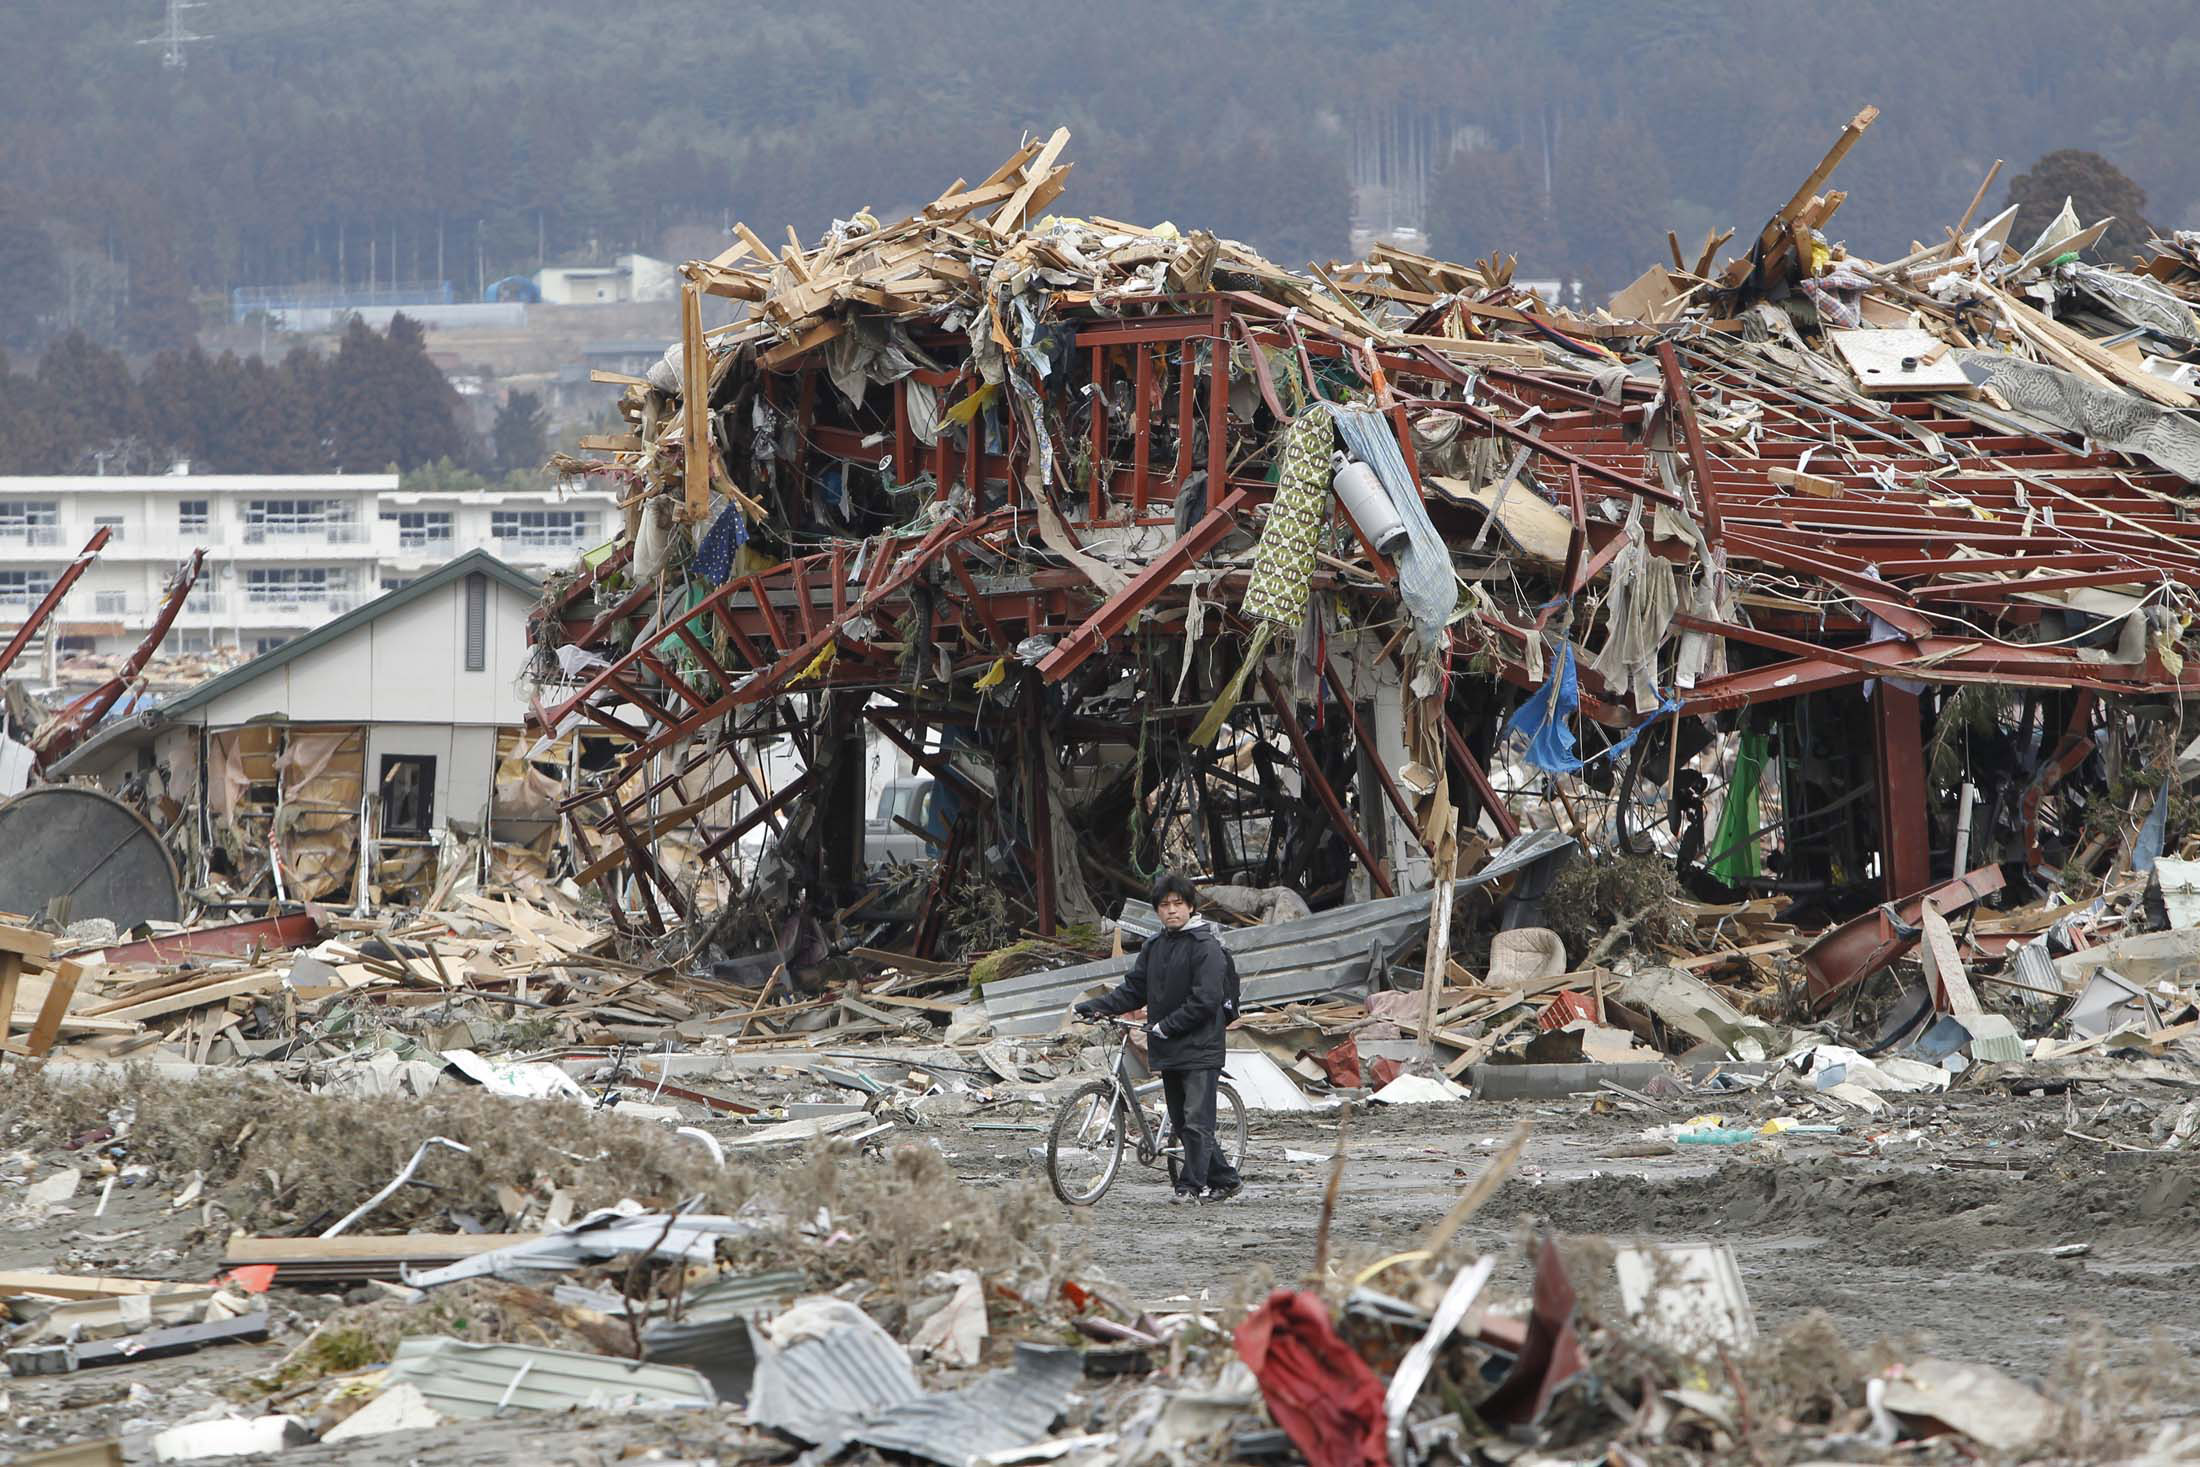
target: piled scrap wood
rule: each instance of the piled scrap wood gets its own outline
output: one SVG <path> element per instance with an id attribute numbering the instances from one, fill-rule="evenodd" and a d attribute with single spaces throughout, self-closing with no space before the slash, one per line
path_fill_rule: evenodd
<path id="1" fill-rule="evenodd" d="M 83 971 L 78 963 L 55 959 L 52 936 L 21 926 L 0 921 L 0 1018 L 5 1018 L 5 1028 L 0 1030 L 0 1049 L 35 1059 L 47 1056 L 65 1029 L 81 1030 L 83 1026 L 69 1014 Z M 18 1027 L 28 1031 L 21 1041 L 10 1037 Z"/>

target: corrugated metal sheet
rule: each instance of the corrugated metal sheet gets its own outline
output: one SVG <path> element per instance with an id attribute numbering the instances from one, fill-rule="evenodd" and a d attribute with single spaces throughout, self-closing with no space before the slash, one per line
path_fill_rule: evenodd
<path id="1" fill-rule="evenodd" d="M 495 1415 L 501 1400 L 508 1410 L 551 1410 L 643 1404 L 661 1407 L 706 1407 L 717 1403 L 712 1387 L 699 1372 L 685 1367 L 645 1363 L 586 1353 L 507 1344 L 471 1344 L 443 1336 L 427 1336 L 402 1341 L 388 1374 L 388 1383 L 410 1382 L 446 1417 L 479 1420 Z"/>
<path id="2" fill-rule="evenodd" d="M 1047 1438 L 1082 1375 L 1081 1352 L 1075 1349 L 1018 1344 L 1013 1368 L 993 1373 L 961 1391 L 929 1396 L 893 1409 L 865 1424 L 851 1439 L 887 1451 L 902 1452 L 953 1467 L 961 1467 L 973 1458 L 1022 1447 Z"/>
<path id="3" fill-rule="evenodd" d="M 644 1356 L 654 1362 L 689 1365 L 702 1371 L 722 1399 L 734 1401 L 747 1400 L 756 1359 L 752 1348 L 748 1321 L 755 1315 L 776 1309 L 803 1292 L 805 1277 L 799 1270 L 783 1269 L 750 1276 L 722 1275 L 687 1292 L 679 1322 L 658 1321 L 643 1331 Z"/>
<path id="4" fill-rule="evenodd" d="M 1376 963 L 1407 954 L 1417 966 L 1420 954 L 1406 952 L 1425 932 L 1431 897 L 1422 892 L 1343 906 L 1295 921 L 1223 930 L 1219 938 L 1237 961 L 1245 1007 L 1279 1006 L 1338 993 L 1357 995 L 1365 991 Z M 998 1034 L 1012 1036 L 1051 1032 L 1068 1006 L 1089 989 L 1119 980 L 1133 960 L 1124 956 L 987 983 L 982 999 Z M 1456 883 L 1461 891 L 1493 881 L 1573 845 L 1572 839 L 1552 830 L 1526 833 L 1497 853 L 1479 872 Z"/>
<path id="5" fill-rule="evenodd" d="M 931 1394 L 916 1383 L 905 1349 L 857 1307 L 839 1299 L 805 1300 L 774 1321 L 771 1329 L 787 1342 L 775 1346 L 764 1330 L 751 1327 L 757 1365 L 748 1410 L 751 1422 L 819 1446 L 823 1456 L 857 1443 L 962 1467 L 974 1457 L 1026 1446 L 1047 1437 L 1082 1374 L 1082 1357 L 1076 1349 L 1018 1344 L 1013 1368 L 995 1372 L 959 1391 Z"/>
<path id="6" fill-rule="evenodd" d="M 2025 1042 L 2007 1016 L 1995 1014 L 1981 1014 L 1968 1017 L 1963 1021 L 1970 1034 L 1969 1053 L 1974 1060 L 1980 1062 L 2022 1062 L 2026 1057 Z"/>
<path id="7" fill-rule="evenodd" d="M 841 1299 L 809 1299 L 797 1304 L 773 1323 L 784 1343 L 778 1346 L 752 1323 L 751 1340 L 757 1363 L 749 1403 L 751 1422 L 814 1443 L 842 1440 L 866 1418 L 923 1396 L 904 1349 L 858 1307 Z"/>

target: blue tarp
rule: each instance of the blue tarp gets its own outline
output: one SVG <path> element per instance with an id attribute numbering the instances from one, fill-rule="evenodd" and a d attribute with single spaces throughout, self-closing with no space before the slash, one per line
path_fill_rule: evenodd
<path id="1" fill-rule="evenodd" d="M 1532 767 L 1551 774 L 1578 772 L 1587 763 L 1578 756 L 1572 723 L 1579 707 L 1578 678 L 1571 642 L 1560 644 L 1554 670 L 1542 687 L 1515 711 L 1506 728 L 1507 738 L 1517 736 L 1526 742 L 1525 758 Z M 1614 757 L 1628 750 L 1642 734 L 1661 717 L 1679 710 L 1679 700 L 1668 696 L 1648 716 L 1592 759 Z"/>

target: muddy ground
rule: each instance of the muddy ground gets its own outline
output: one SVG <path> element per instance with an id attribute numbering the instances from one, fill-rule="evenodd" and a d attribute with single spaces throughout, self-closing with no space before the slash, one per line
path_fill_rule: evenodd
<path id="1" fill-rule="evenodd" d="M 1726 1241 L 1733 1245 L 1761 1324 L 1767 1331 L 1822 1310 L 1854 1348 L 1907 1339 L 1933 1354 L 1984 1361 L 2028 1377 L 2052 1374 L 2073 1338 L 2098 1326 L 2110 1362 L 2140 1368 L 2165 1347 L 2189 1362 L 2200 1357 L 2200 1157 L 2131 1151 L 2066 1136 L 2073 1098 L 1989 1093 L 1913 1104 L 1832 1135 L 1793 1136 L 1735 1147 L 1665 1147 L 1641 1139 L 1646 1128 L 1714 1109 L 1737 1125 L 1795 1112 L 1780 1096 L 1684 1100 L 1668 1110 L 1594 1114 L 1586 1097 L 1564 1103 L 1487 1103 L 1360 1110 L 1347 1121 L 1345 1177 L 1331 1246 L 1353 1269 L 1417 1243 L 1521 1118 L 1533 1127 L 1521 1166 L 1462 1235 L 1502 1259 L 1496 1285 L 1525 1295 L 1530 1274 L 1521 1241 L 1540 1229 L 1662 1241 Z M 1057 1236 L 1152 1303 L 1189 1294 L 1223 1298 L 1253 1269 L 1287 1281 L 1311 1270 L 1328 1163 L 1286 1163 L 1284 1151 L 1334 1153 L 1338 1124 L 1333 1115 L 1255 1115 L 1245 1194 L 1220 1206 L 1169 1207 L 1161 1173 L 1132 1166 L 1105 1198 L 1058 1225 Z M 2138 1146 L 2169 1095 L 2134 1093 L 2084 1100 L 2077 1129 Z M 974 1186 L 1012 1185 L 1033 1163 L 1017 1148 L 963 1145 L 957 1168 Z M 2188 1374 L 2192 1405 L 2200 1408 L 2200 1373 Z"/>
<path id="2" fill-rule="evenodd" d="M 2200 1158 L 2148 1151 L 2151 1125 L 2190 1094 L 2169 1084 L 2089 1084 L 2070 1094 L 2026 1094 L 1985 1087 L 1844 1121 L 1842 1130 L 1711 1149 L 1646 1139 L 1644 1131 L 1713 1110 L 1739 1126 L 1799 1113 L 1794 1096 L 1763 1092 L 1643 1103 L 1620 1098 L 1356 1109 L 1344 1120 L 1346 1164 L 1331 1246 L 1343 1274 L 1417 1243 L 1523 1118 L 1533 1128 L 1521 1165 L 1461 1236 L 1500 1257 L 1497 1292 L 1524 1297 L 1529 1277 L 1523 1241 L 1540 1229 L 1656 1240 L 1724 1240 L 1733 1244 L 1762 1328 L 1770 1332 L 1822 1310 L 1852 1347 L 1904 1341 L 1908 1351 L 1977 1360 L 2047 1382 L 2064 1373 L 2072 1339 L 2089 1339 L 2109 1366 L 2160 1375 L 2164 1356 L 2181 1361 L 2163 1407 L 2172 1416 L 2200 1411 L 2200 1318 L 2192 1306 L 2200 1266 Z M 1054 1208 L 1046 1236 L 1088 1273 L 1149 1305 L 1228 1304 L 1310 1271 L 1340 1111 L 1253 1115 L 1244 1194 L 1226 1204 L 1168 1207 L 1164 1175 L 1130 1162 L 1110 1193 L 1091 1209 Z M 0 1453 L 118 1433 L 139 1447 L 152 1429 L 229 1401 L 236 1410 L 296 1409 L 302 1404 L 242 1388 L 285 1355 L 342 1296 L 276 1289 L 277 1341 L 120 1369 L 0 1382 Z M 708 1413 L 645 1419 L 583 1414 L 577 1418 L 492 1422 L 283 1454 L 293 1462 L 609 1462 L 646 1450 L 665 1460 L 742 1456 L 743 1431 Z M 103 1218 L 79 1212 L 0 1229 L 0 1267 L 206 1280 L 221 1251 L 190 1210 L 170 1211 L 167 1188 L 117 1192 Z M 885 1140 L 933 1147 L 975 1194 L 1042 1185 L 1043 1103 L 996 1104 L 905 1124 Z"/>

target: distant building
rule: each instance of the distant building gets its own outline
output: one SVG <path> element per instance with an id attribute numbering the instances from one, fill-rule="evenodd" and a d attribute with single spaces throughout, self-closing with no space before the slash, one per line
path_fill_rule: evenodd
<path id="1" fill-rule="evenodd" d="M 610 265 L 544 267 L 534 277 L 544 305 L 587 305 L 671 300 L 676 292 L 674 269 L 670 263 L 635 253 L 617 256 Z"/>
<path id="2" fill-rule="evenodd" d="M 393 317 L 402 314 L 428 329 L 524 329 L 528 320 L 524 301 L 498 299 L 480 302 L 460 300 L 449 281 L 371 287 L 318 284 L 237 287 L 230 292 L 229 313 L 232 325 L 260 323 L 268 330 L 311 333 L 343 330 L 354 315 L 373 330 L 386 331 Z"/>
<path id="3" fill-rule="evenodd" d="M 610 537 L 616 496 L 602 489 L 459 492 L 400 492 L 395 474 L 168 476 L 0 476 L 0 630 L 18 627 L 100 526 L 113 531 L 108 544 L 59 606 L 52 629 L 61 649 L 111 654 L 134 646 L 150 622 L 170 573 L 195 546 L 209 550 L 205 571 L 164 646 L 169 652 L 196 652 L 229 645 L 249 653 L 269 651 L 469 550 L 483 549 L 534 574 L 569 565 L 577 552 Z"/>

